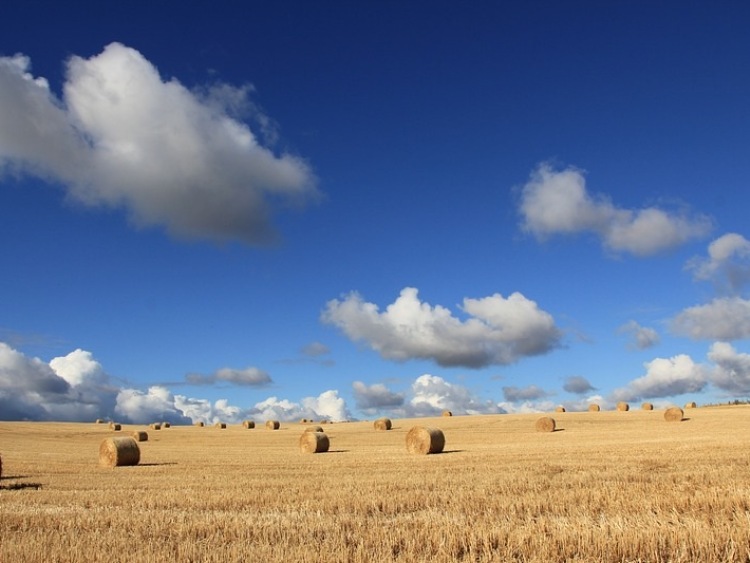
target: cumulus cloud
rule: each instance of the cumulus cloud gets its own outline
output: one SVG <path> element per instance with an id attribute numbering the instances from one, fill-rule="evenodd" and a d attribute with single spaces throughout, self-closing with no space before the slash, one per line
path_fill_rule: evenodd
<path id="1" fill-rule="evenodd" d="M 459 366 L 479 368 L 494 364 L 510 364 L 524 357 L 543 354 L 560 345 L 561 333 L 550 314 L 540 309 L 536 303 L 517 292 L 505 298 L 498 294 L 480 299 L 464 298 L 462 310 L 471 317 L 464 321 L 456 317 L 446 307 L 432 305 L 419 301 L 417 289 L 407 287 L 402 290 L 399 297 L 381 313 L 375 304 L 366 302 L 354 291 L 340 300 L 329 301 L 321 316 L 321 321 L 337 326 L 352 340 L 365 342 L 385 359 L 400 361 L 415 359 L 431 360 L 442 366 Z"/>
<path id="2" fill-rule="evenodd" d="M 152 386 L 145 392 L 135 389 L 122 389 L 117 395 L 115 411 L 119 419 L 126 422 L 142 424 L 157 421 L 163 421 L 178 424 L 187 424 L 192 421 L 176 408 L 174 395 L 166 388 L 161 386 Z"/>
<path id="3" fill-rule="evenodd" d="M 642 326 L 634 320 L 631 320 L 619 328 L 619 332 L 628 334 L 633 339 L 629 346 L 635 349 L 642 350 L 650 348 L 657 344 L 661 340 L 656 330 L 652 328 Z"/>
<path id="4" fill-rule="evenodd" d="M 390 390 L 383 384 L 374 384 L 369 386 L 360 381 L 354 381 L 352 386 L 357 408 L 364 411 L 376 411 L 380 409 L 391 409 L 403 406 L 405 402 L 405 397 L 403 393 L 397 393 Z"/>
<path id="5" fill-rule="evenodd" d="M 430 416 L 438 414 L 445 410 L 449 410 L 457 414 L 484 414 L 499 413 L 506 412 L 491 400 L 481 400 L 463 386 L 451 383 L 440 377 L 429 374 L 423 374 L 416 379 L 410 388 L 412 396 L 404 412 L 406 416 Z"/>
<path id="6" fill-rule="evenodd" d="M 271 222 L 271 201 L 299 204 L 317 196 L 314 176 L 305 161 L 289 154 L 276 154 L 260 143 L 248 125 L 231 115 L 247 99 L 248 89 L 223 85 L 193 93 L 175 79 L 163 79 L 156 68 L 136 50 L 114 42 L 101 53 L 88 59 L 72 56 L 67 63 L 66 79 L 61 100 L 52 93 L 46 80 L 30 74 L 30 61 L 26 56 L 0 57 L 0 171 L 37 176 L 64 185 L 70 198 L 86 205 L 124 208 L 136 225 L 165 227 L 173 236 L 221 241 L 236 240 L 251 244 L 265 244 L 277 238 Z M 265 115 L 259 121 L 268 124 Z"/>
<path id="7" fill-rule="evenodd" d="M 713 282 L 719 291 L 726 293 L 734 294 L 745 288 L 750 281 L 750 242 L 741 235 L 736 233 L 728 233 L 716 239 L 708 245 L 708 257 L 695 257 L 687 263 L 686 268 L 693 272 L 694 279 Z"/>
<path id="8" fill-rule="evenodd" d="M 550 394 L 536 385 L 532 384 L 524 387 L 508 386 L 504 386 L 502 389 L 505 401 L 511 402 L 526 401 L 534 401 L 548 396 Z"/>
<path id="9" fill-rule="evenodd" d="M 717 342 L 712 345 L 707 357 L 715 364 L 711 377 L 712 383 L 718 387 L 731 393 L 745 395 L 750 394 L 750 354 L 738 353 L 733 346 L 724 342 Z"/>
<path id="10" fill-rule="evenodd" d="M 249 417 L 258 417 L 264 419 L 275 419 L 286 421 L 302 418 L 317 419 L 327 419 L 335 422 L 347 420 L 351 418 L 344 399 L 339 396 L 337 390 L 329 390 L 322 393 L 317 397 L 310 397 L 304 398 L 298 403 L 275 397 L 270 397 L 265 400 L 255 404 L 248 412 Z"/>
<path id="11" fill-rule="evenodd" d="M 612 395 L 613 400 L 620 401 L 632 401 L 644 398 L 657 398 L 698 392 L 704 389 L 708 382 L 708 374 L 705 366 L 695 363 L 689 355 L 682 354 L 669 358 L 657 358 L 644 364 L 646 374 L 629 382 L 627 386 L 615 390 Z"/>
<path id="12" fill-rule="evenodd" d="M 326 345 L 319 342 L 312 342 L 302 348 L 301 352 L 305 356 L 313 358 L 318 358 L 326 355 L 330 353 L 330 349 Z"/>
<path id="13" fill-rule="evenodd" d="M 581 395 L 596 390 L 584 376 L 569 376 L 566 380 L 562 388 L 567 392 Z"/>
<path id="14" fill-rule="evenodd" d="M 254 386 L 258 387 L 270 384 L 272 380 L 269 374 L 263 370 L 255 367 L 248 367 L 244 369 L 222 368 L 213 373 L 207 375 L 194 373 L 186 375 L 186 381 L 191 384 L 196 385 L 209 385 L 217 383 L 227 383 L 240 386 Z"/>
<path id="15" fill-rule="evenodd" d="M 711 229 L 711 221 L 703 216 L 691 216 L 684 212 L 669 212 L 653 207 L 634 210 L 616 207 L 606 196 L 588 193 L 583 171 L 571 167 L 558 171 L 543 162 L 531 175 L 521 192 L 520 213 L 522 217 L 522 229 L 540 239 L 557 234 L 593 233 L 599 237 L 606 248 L 616 252 L 627 252 L 637 256 L 648 256 L 671 249 L 695 238 L 706 236 Z"/>
<path id="16" fill-rule="evenodd" d="M 672 331 L 677 334 L 687 336 L 693 339 L 700 340 L 704 339 L 729 341 L 750 337 L 750 301 L 737 297 L 714 298 L 710 303 L 687 308 L 672 319 L 670 326 Z"/>

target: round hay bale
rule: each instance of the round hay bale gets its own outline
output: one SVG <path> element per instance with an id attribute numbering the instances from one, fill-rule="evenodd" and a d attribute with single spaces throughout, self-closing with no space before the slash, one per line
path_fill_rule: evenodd
<path id="1" fill-rule="evenodd" d="M 551 417 L 540 417 L 535 423 L 535 427 L 536 431 L 541 432 L 554 432 L 556 428 L 556 421 Z"/>
<path id="2" fill-rule="evenodd" d="M 104 420 L 99 418 L 100 419 L 96 419 L 95 423 L 98 424 L 103 424 L 105 421 Z"/>
<path id="3" fill-rule="evenodd" d="M 654 409 L 653 404 L 649 402 L 644 402 L 641 407 L 643 409 L 641 410 L 651 411 Z"/>
<path id="4" fill-rule="evenodd" d="M 599 412 L 600 410 L 600 406 L 597 404 L 596 404 L 593 403 L 589 405 L 588 410 L 590 412 Z"/>
<path id="5" fill-rule="evenodd" d="M 306 428 L 304 432 L 324 432 L 324 429 L 321 427 L 323 426 L 310 426 Z"/>
<path id="6" fill-rule="evenodd" d="M 151 423 L 148 427 L 154 430 L 160 430 L 161 428 L 161 424 L 159 423 Z"/>
<path id="7" fill-rule="evenodd" d="M 309 419 L 304 418 L 300 419 L 299 423 L 302 424 L 306 424 L 310 421 L 307 420 Z"/>
<path id="8" fill-rule="evenodd" d="M 121 429 L 121 424 L 117 423 L 110 423 L 109 428 L 114 431 L 120 431 Z"/>
<path id="9" fill-rule="evenodd" d="M 329 437 L 323 432 L 304 431 L 301 436 L 299 442 L 300 451 L 303 453 L 321 453 L 329 451 L 330 444 Z"/>
<path id="10" fill-rule="evenodd" d="M 134 438 L 137 442 L 141 442 L 148 441 L 148 433 L 145 431 L 134 431 L 132 434 L 133 440 Z"/>
<path id="11" fill-rule="evenodd" d="M 243 420 L 242 426 L 247 429 L 254 429 L 255 427 L 255 422 L 251 420 L 245 420 L 244 422 Z"/>
<path id="12" fill-rule="evenodd" d="M 138 464 L 140 460 L 140 450 L 138 445 L 134 438 L 130 437 L 118 437 L 116 438 L 109 438 L 102 441 L 99 450 L 99 461 L 100 465 L 108 467 L 127 466 L 133 466 Z"/>
<path id="13" fill-rule="evenodd" d="M 206 424 L 202 421 L 199 421 L 194 423 L 194 426 L 199 427 L 204 427 L 205 425 Z"/>
<path id="14" fill-rule="evenodd" d="M 171 427 L 171 423 L 169 422 L 162 422 L 161 425 L 164 428 L 169 428 Z"/>
<path id="15" fill-rule="evenodd" d="M 329 424 L 330 422 L 329 420 L 325 419 L 322 420 L 318 423 L 321 424 Z"/>
<path id="16" fill-rule="evenodd" d="M 448 410 L 444 410 L 442 413 L 442 416 L 446 417 L 450 417 L 454 415 L 453 414 L 452 411 Z"/>
<path id="17" fill-rule="evenodd" d="M 268 420 L 265 424 L 266 428 L 270 430 L 278 430 L 280 427 L 280 422 L 276 420 Z"/>
<path id="18" fill-rule="evenodd" d="M 407 433 L 406 440 L 406 447 L 408 452 L 414 454 L 430 454 L 439 453 L 443 451 L 445 444 L 445 437 L 443 433 L 440 429 L 428 427 L 415 426 Z"/>
<path id="19" fill-rule="evenodd" d="M 687 402 L 685 406 L 686 409 L 697 408 L 697 406 L 696 402 Z"/>
<path id="20" fill-rule="evenodd" d="M 217 422 L 214 426 L 219 429 L 226 429 L 226 423 L 221 422 Z"/>
<path id="21" fill-rule="evenodd" d="M 684 414 L 683 410 L 678 407 L 671 407 L 665 410 L 664 416 L 665 420 L 669 422 L 678 422 L 682 421 Z"/>
<path id="22" fill-rule="evenodd" d="M 626 402 L 618 402 L 616 407 L 617 411 L 624 412 L 629 411 L 629 404 Z"/>
<path id="23" fill-rule="evenodd" d="M 555 412 L 562 413 L 566 412 L 566 410 L 564 406 L 558 406 L 555 410 Z"/>
<path id="24" fill-rule="evenodd" d="M 375 430 L 382 430 L 386 431 L 392 429 L 392 423 L 390 419 L 384 417 L 378 419 L 374 421 L 374 426 Z"/>

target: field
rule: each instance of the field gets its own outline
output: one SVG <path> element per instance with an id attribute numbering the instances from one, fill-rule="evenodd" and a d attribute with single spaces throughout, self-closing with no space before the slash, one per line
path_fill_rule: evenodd
<path id="1" fill-rule="evenodd" d="M 559 430 L 549 433 L 536 432 L 533 425 L 540 415 L 457 416 L 393 421 L 392 431 L 375 431 L 371 421 L 324 425 L 331 442 L 329 453 L 301 454 L 297 444 L 304 425 L 286 422 L 276 431 L 233 424 L 224 429 L 175 426 L 158 430 L 126 424 L 116 433 L 103 424 L 0 422 L 0 453 L 3 465 L 0 487 L 0 562 L 214 562 L 247 561 L 325 562 L 579 561 L 720 562 L 750 561 L 750 407 L 746 406 L 689 408 L 682 422 L 664 422 L 663 411 L 553 413 Z M 138 466 L 110 468 L 98 466 L 98 449 L 102 439 L 146 429 L 150 440 L 140 443 L 141 461 Z M 420 456 L 406 453 L 405 435 L 414 424 L 441 427 L 447 440 L 443 454 Z"/>

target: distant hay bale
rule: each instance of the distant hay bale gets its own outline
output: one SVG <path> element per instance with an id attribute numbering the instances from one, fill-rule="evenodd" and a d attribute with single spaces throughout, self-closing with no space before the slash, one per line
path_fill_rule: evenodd
<path id="1" fill-rule="evenodd" d="M 280 422 L 276 420 L 267 420 L 265 424 L 266 428 L 270 430 L 278 430 L 280 427 Z"/>
<path id="2" fill-rule="evenodd" d="M 304 432 L 324 432 L 324 429 L 321 427 L 323 426 L 310 426 L 306 428 Z"/>
<path id="3" fill-rule="evenodd" d="M 247 429 L 254 429 L 255 427 L 255 422 L 251 420 L 245 420 L 244 422 L 243 420 L 242 426 Z"/>
<path id="4" fill-rule="evenodd" d="M 217 428 L 222 429 L 226 429 L 226 423 L 221 422 L 217 422 L 214 426 Z"/>
<path id="5" fill-rule="evenodd" d="M 169 422 L 162 422 L 161 425 L 164 428 L 169 428 L 171 427 L 171 423 Z"/>
<path id="6" fill-rule="evenodd" d="M 206 424 L 202 421 L 199 421 L 194 423 L 194 425 L 197 427 L 204 427 L 205 425 Z"/>
<path id="7" fill-rule="evenodd" d="M 641 407 L 643 409 L 641 410 L 652 411 L 654 407 L 652 403 L 648 402 L 644 402 Z"/>
<path id="8" fill-rule="evenodd" d="M 160 430 L 161 428 L 161 424 L 159 423 L 151 423 L 148 427 L 154 430 Z"/>
<path id="9" fill-rule="evenodd" d="M 453 414 L 452 411 L 448 410 L 444 410 L 442 413 L 442 416 L 446 417 L 450 417 L 454 415 Z"/>
<path id="10" fill-rule="evenodd" d="M 443 451 L 445 444 L 445 437 L 443 433 L 440 429 L 428 427 L 415 426 L 407 433 L 406 440 L 406 447 L 408 452 L 414 454 L 430 454 L 439 453 Z"/>
<path id="11" fill-rule="evenodd" d="M 678 422 L 683 420 L 684 413 L 682 409 L 678 407 L 671 407 L 665 410 L 664 416 L 665 420 L 669 422 Z"/>
<path id="12" fill-rule="evenodd" d="M 696 402 L 687 402 L 685 406 L 686 409 L 697 408 L 697 406 Z"/>
<path id="13" fill-rule="evenodd" d="M 378 419 L 374 421 L 374 428 L 377 430 L 382 430 L 386 431 L 392 429 L 392 423 L 390 419 L 384 417 Z"/>
<path id="14" fill-rule="evenodd" d="M 322 420 L 318 423 L 321 424 L 329 424 L 330 422 L 329 420 L 325 419 Z"/>
<path id="15" fill-rule="evenodd" d="M 95 420 L 95 423 L 98 424 L 103 424 L 105 421 L 102 419 L 99 418 Z"/>
<path id="16" fill-rule="evenodd" d="M 300 424 L 304 424 L 308 423 L 308 419 L 304 418 L 301 418 L 299 422 Z"/>
<path id="17" fill-rule="evenodd" d="M 121 429 L 121 424 L 112 422 L 111 424 L 110 422 L 109 428 L 114 431 L 120 431 Z"/>
<path id="18" fill-rule="evenodd" d="M 618 411 L 624 412 L 629 411 L 629 404 L 626 402 L 618 402 L 616 407 Z"/>
<path id="19" fill-rule="evenodd" d="M 541 432 L 554 432 L 556 428 L 556 421 L 551 417 L 545 417 L 540 418 L 536 421 L 535 426 L 536 431 Z"/>
<path id="20" fill-rule="evenodd" d="M 0 455 L 0 480 L 2 477 L 2 458 Z"/>
<path id="21" fill-rule="evenodd" d="M 589 405 L 588 410 L 590 412 L 599 412 L 600 410 L 600 406 L 597 404 L 593 404 L 593 403 Z"/>
<path id="22" fill-rule="evenodd" d="M 99 461 L 100 465 L 108 467 L 127 466 L 133 466 L 138 464 L 140 460 L 140 450 L 138 445 L 134 438 L 130 437 L 118 437 L 116 438 L 109 438 L 102 441 L 99 450 Z"/>
<path id="23" fill-rule="evenodd" d="M 562 413 L 566 412 L 566 410 L 564 406 L 558 406 L 555 410 L 555 412 Z"/>
<path id="24" fill-rule="evenodd" d="M 145 431 L 134 431 L 132 434 L 133 440 L 134 438 L 137 442 L 141 442 L 148 441 L 148 433 Z"/>
<path id="25" fill-rule="evenodd" d="M 311 432 L 305 431 L 301 436 L 299 442 L 300 451 L 303 453 L 321 453 L 329 451 L 330 444 L 329 437 L 323 432 Z"/>

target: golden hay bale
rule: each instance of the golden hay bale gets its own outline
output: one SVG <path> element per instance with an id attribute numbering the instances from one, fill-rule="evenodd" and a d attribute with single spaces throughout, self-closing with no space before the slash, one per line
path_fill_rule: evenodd
<path id="1" fill-rule="evenodd" d="M 377 430 L 382 430 L 386 431 L 392 429 L 392 423 L 390 419 L 384 417 L 378 419 L 374 421 L 374 428 Z"/>
<path id="2" fill-rule="evenodd" d="M 678 407 L 671 407 L 665 410 L 664 416 L 665 420 L 669 422 L 677 422 L 682 421 L 684 414 L 683 410 Z"/>
<path id="3" fill-rule="evenodd" d="M 566 412 L 566 411 L 565 407 L 561 406 L 558 406 L 555 410 L 555 412 L 562 413 Z"/>
<path id="4" fill-rule="evenodd" d="M 600 406 L 597 404 L 593 404 L 593 403 L 589 405 L 588 410 L 590 412 L 599 412 L 600 410 Z"/>
<path id="5" fill-rule="evenodd" d="M 206 424 L 202 421 L 199 421 L 194 423 L 194 425 L 197 427 L 204 427 L 205 425 Z"/>
<path id="6" fill-rule="evenodd" d="M 244 422 L 243 420 L 242 426 L 247 429 L 254 429 L 255 427 L 255 422 L 251 420 L 245 420 Z"/>
<path id="7" fill-rule="evenodd" d="M 151 423 L 148 427 L 154 430 L 160 430 L 161 428 L 161 424 L 159 423 Z"/>
<path id="8" fill-rule="evenodd" d="M 105 421 L 102 419 L 99 418 L 95 420 L 95 423 L 98 424 L 103 424 Z"/>
<path id="9" fill-rule="evenodd" d="M 686 409 L 695 408 L 697 408 L 697 406 L 696 402 L 687 402 L 685 406 Z"/>
<path id="10" fill-rule="evenodd" d="M 109 438 L 102 441 L 99 450 L 99 461 L 100 465 L 109 467 L 138 465 L 140 458 L 140 450 L 136 441 L 131 437 L 119 437 L 115 438 Z"/>
<path id="11" fill-rule="evenodd" d="M 161 425 L 164 428 L 169 428 L 171 427 L 171 423 L 169 422 L 162 422 Z"/>
<path id="12" fill-rule="evenodd" d="M 226 429 L 226 423 L 220 422 L 218 422 L 214 424 L 215 427 L 221 429 Z"/>
<path id="13" fill-rule="evenodd" d="M 629 404 L 626 402 L 618 402 L 616 407 L 618 411 L 624 412 L 629 411 Z"/>
<path id="14" fill-rule="evenodd" d="M 132 433 L 132 437 L 138 442 L 148 441 L 148 433 L 145 431 L 135 431 Z"/>
<path id="15" fill-rule="evenodd" d="M 299 445 L 301 453 L 321 453 L 329 451 L 330 444 L 329 437 L 323 432 L 312 432 L 304 431 L 299 440 Z"/>
<path id="16" fill-rule="evenodd" d="M 305 424 L 309 422 L 308 420 L 309 419 L 303 418 L 299 420 L 300 424 Z"/>
<path id="17" fill-rule="evenodd" d="M 270 430 L 278 430 L 280 427 L 280 422 L 276 420 L 268 420 L 265 424 L 266 428 Z"/>
<path id="18" fill-rule="evenodd" d="M 120 431 L 121 429 L 121 424 L 117 423 L 110 423 L 109 428 L 114 431 Z"/>
<path id="19" fill-rule="evenodd" d="M 439 453 L 443 451 L 445 444 L 445 437 L 443 433 L 440 429 L 428 427 L 415 426 L 407 433 L 406 440 L 407 452 L 414 454 L 430 454 Z"/>
<path id="20" fill-rule="evenodd" d="M 304 432 L 324 432 L 324 429 L 321 427 L 323 426 L 310 426 L 306 428 Z"/>
<path id="21" fill-rule="evenodd" d="M 652 411 L 653 409 L 654 408 L 652 403 L 648 402 L 644 402 L 641 407 L 642 409 L 643 410 Z"/>
<path id="22" fill-rule="evenodd" d="M 442 413 L 442 416 L 446 417 L 450 417 L 454 415 L 453 414 L 452 411 L 448 410 L 444 410 Z"/>
<path id="23" fill-rule="evenodd" d="M 549 417 L 540 417 L 535 423 L 535 427 L 536 431 L 541 432 L 554 432 L 556 428 L 556 422 L 553 418 Z"/>

